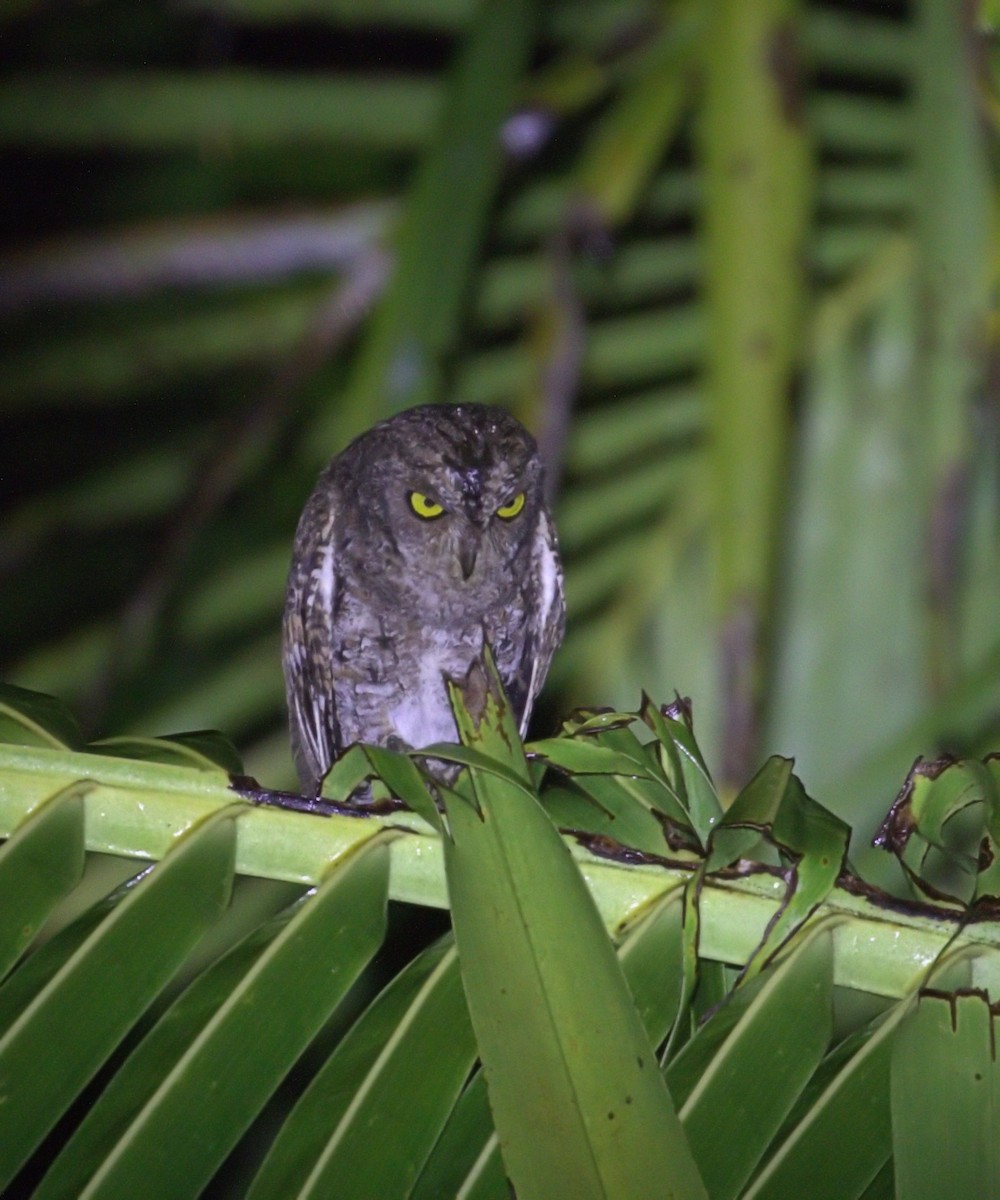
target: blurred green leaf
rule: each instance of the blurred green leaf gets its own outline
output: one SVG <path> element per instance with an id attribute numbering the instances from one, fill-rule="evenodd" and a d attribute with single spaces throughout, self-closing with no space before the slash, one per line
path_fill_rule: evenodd
<path id="1" fill-rule="evenodd" d="M 688 3 L 673 5 L 655 42 L 648 47 L 636 72 L 619 91 L 613 105 L 594 126 L 589 143 L 577 163 L 575 186 L 585 204 L 592 205 L 601 222 L 616 227 L 633 215 L 637 201 L 652 172 L 676 134 L 700 63 L 708 11 L 702 5 Z"/>
<path id="2" fill-rule="evenodd" d="M 801 326 L 804 288 L 801 265 L 812 195 L 811 132 L 803 107 L 800 21 L 803 6 L 791 0 L 770 0 L 750 5 L 737 2 L 718 4 L 707 32 L 704 106 L 700 128 L 705 181 L 706 315 L 712 352 L 707 361 L 707 394 L 717 570 L 716 613 L 719 628 L 726 755 L 721 774 L 729 785 L 744 775 L 752 760 L 762 679 L 764 638 L 778 557 L 778 518 L 790 436 L 789 395 Z"/>
<path id="3" fill-rule="evenodd" d="M 163 763 L 194 766 L 204 770 L 218 771 L 221 767 L 226 773 L 237 774 L 242 773 L 242 763 L 234 747 L 227 737 L 216 731 L 198 731 L 192 733 L 168 735 L 159 738 L 115 737 L 98 740 L 92 744 L 95 751 L 128 758 L 134 758 Z"/>
<path id="4" fill-rule="evenodd" d="M 487 0 L 480 7 L 453 69 L 432 149 L 422 158 L 396 239 L 396 270 L 356 361 L 346 395 L 341 400 L 334 418 L 338 435 L 359 433 L 372 417 L 372 397 L 380 397 L 379 415 L 439 398 L 445 358 L 456 348 L 463 304 L 469 292 L 471 270 L 485 231 L 487 214 L 501 174 L 500 123 L 508 113 L 533 43 L 533 12 L 525 0 Z M 321 427 L 316 444 L 327 447 L 336 440 Z"/>
<path id="5" fill-rule="evenodd" d="M 145 149 L 208 144 L 264 146 L 291 142 L 316 147 L 359 143 L 410 149 L 423 145 L 436 114 L 440 96 L 432 79 L 384 77 L 374 88 L 370 76 L 341 73 L 286 75 L 241 70 L 157 74 L 153 72 L 87 77 L 36 70 L 30 74 L 9 79 L 0 111 L 0 143 L 95 147 L 108 144 Z"/>
<path id="6" fill-rule="evenodd" d="M 83 740 L 76 722 L 64 705 L 54 697 L 7 684 L 0 683 L 0 741 L 10 744 L 59 748 L 68 747 L 79 748 Z"/>

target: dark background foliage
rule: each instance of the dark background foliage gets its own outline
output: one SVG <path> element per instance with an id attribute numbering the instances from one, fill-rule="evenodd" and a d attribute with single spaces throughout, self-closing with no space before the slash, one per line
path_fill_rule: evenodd
<path id="1" fill-rule="evenodd" d="M 1000 725 L 997 401 L 991 364 L 994 53 L 986 10 L 937 3 L 665 4 L 628 0 L 511 5 L 505 17 L 465 0 L 273 4 L 265 0 L 50 5 L 23 0 L 1 17 L 5 65 L 0 104 L 3 370 L 0 672 L 7 681 L 60 694 L 73 704 L 90 736 L 221 726 L 237 741 L 255 775 L 288 784 L 277 619 L 294 523 L 320 465 L 359 429 L 396 408 L 430 397 L 507 403 L 540 435 L 556 480 L 571 620 L 539 723 L 580 702 L 636 706 L 640 693 L 692 695 L 702 743 L 726 788 L 744 779 L 768 751 L 795 755 L 808 786 L 835 810 L 870 828 L 917 752 L 989 749 Z"/>

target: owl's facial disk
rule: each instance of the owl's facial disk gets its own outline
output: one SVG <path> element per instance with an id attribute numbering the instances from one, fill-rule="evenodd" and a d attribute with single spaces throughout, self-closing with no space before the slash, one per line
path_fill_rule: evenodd
<path id="1" fill-rule="evenodd" d="M 492 470 L 466 466 L 462 469 L 436 470 L 433 475 L 407 472 L 402 497 L 407 519 L 420 535 L 414 549 L 419 547 L 420 565 L 425 568 L 437 563 L 437 572 L 444 567 L 453 578 L 467 584 L 476 573 L 477 563 L 488 573 L 508 564 L 525 537 L 530 495 L 538 488 L 530 471 Z M 443 558 L 453 565 L 446 568 Z"/>
<path id="2" fill-rule="evenodd" d="M 442 497 L 440 492 L 409 490 L 407 498 L 411 512 L 422 523 L 434 523 L 441 527 L 426 531 L 434 540 L 443 539 L 455 555 L 464 583 L 472 577 L 484 541 L 492 534 L 490 540 L 496 543 L 508 540 L 503 526 L 514 521 L 521 515 L 527 501 L 524 490 L 515 492 L 494 509 L 492 501 L 481 494 L 477 488 L 464 488 L 460 496 Z"/>

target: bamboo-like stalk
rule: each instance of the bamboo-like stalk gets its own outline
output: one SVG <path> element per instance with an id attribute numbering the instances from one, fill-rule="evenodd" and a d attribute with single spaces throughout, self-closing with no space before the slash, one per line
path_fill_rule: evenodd
<path id="1" fill-rule="evenodd" d="M 6 837 L 41 803 L 73 782 L 86 781 L 86 839 L 88 849 L 143 860 L 160 860 L 184 832 L 217 810 L 242 800 L 224 773 L 57 749 L 4 745 L 0 747 L 0 837 Z M 440 841 L 415 814 L 399 813 L 390 817 L 318 816 L 247 804 L 238 821 L 236 862 L 240 873 L 313 885 L 353 849 L 387 827 L 399 830 L 393 846 L 390 894 L 397 900 L 437 907 L 448 907 Z M 981 951 L 972 976 L 979 986 L 1000 988 L 1000 923 L 977 923 L 962 929 L 956 916 L 837 889 L 815 916 L 836 916 L 834 974 L 838 984 L 886 996 L 904 996 L 918 984 L 927 968 L 950 943 Z M 781 875 L 765 871 L 737 879 L 708 879 L 701 895 L 700 953 L 707 958 L 736 964 L 744 962 L 758 944 L 787 887 Z M 609 929 L 616 934 L 641 915 L 656 898 L 691 879 L 690 865 L 628 865 L 597 857 L 571 838 L 567 841 Z"/>
<path id="2" fill-rule="evenodd" d="M 915 221 L 920 322 L 916 379 L 927 485 L 925 550 L 926 566 L 928 681 L 933 694 L 940 695 L 955 683 L 963 655 L 960 603 L 967 568 L 963 560 L 964 529 L 968 520 L 973 436 L 971 404 L 984 376 L 992 265 L 989 254 L 992 200 L 986 142 L 981 129 L 971 7 L 923 0 L 916 6 L 918 57 L 914 79 L 915 105 L 912 135 L 915 164 Z"/>
<path id="3" fill-rule="evenodd" d="M 707 374 L 710 467 L 715 504 L 712 520 L 717 569 L 717 611 L 722 668 L 719 684 L 724 726 L 722 778 L 726 787 L 747 776 L 755 755 L 772 575 L 777 561 L 790 419 L 790 393 L 805 289 L 801 265 L 812 196 L 810 161 L 799 49 L 799 4 L 791 0 L 727 0 L 719 5 L 709 34 L 701 147 L 705 177 L 704 219 Z M 852 119 L 839 130 L 845 143 L 859 131 Z M 826 97 L 817 97 L 816 120 L 829 108 Z"/>

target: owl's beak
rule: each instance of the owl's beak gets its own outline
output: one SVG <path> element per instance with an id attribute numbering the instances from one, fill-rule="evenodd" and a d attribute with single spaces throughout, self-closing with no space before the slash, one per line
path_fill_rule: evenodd
<path id="1" fill-rule="evenodd" d="M 468 581 L 473 573 L 476 564 L 480 543 L 480 531 L 474 527 L 463 530 L 457 553 L 458 559 L 462 574 L 463 581 Z"/>

